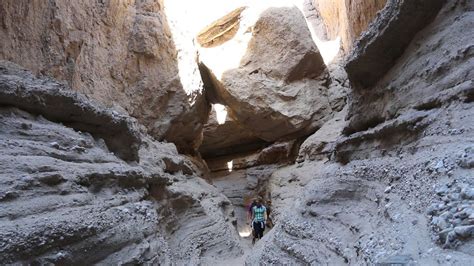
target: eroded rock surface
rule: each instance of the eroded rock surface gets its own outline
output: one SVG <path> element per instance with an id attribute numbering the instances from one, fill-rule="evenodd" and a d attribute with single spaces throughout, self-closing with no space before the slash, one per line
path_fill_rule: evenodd
<path id="1" fill-rule="evenodd" d="M 135 144 L 137 162 L 127 162 L 109 151 L 109 144 L 97 132 L 111 131 L 104 138 L 113 137 L 116 124 L 119 131 L 125 136 L 138 126 L 131 117 L 117 115 L 108 110 L 98 107 L 93 103 L 50 80 L 36 78 L 30 73 L 3 63 L 1 70 L 1 90 L 4 96 L 0 110 L 0 185 L 0 259 L 3 263 L 82 264 L 158 263 L 163 264 L 200 263 L 209 264 L 223 260 L 220 256 L 233 257 L 240 256 L 242 251 L 236 231 L 232 224 L 233 218 L 229 201 L 212 186 L 199 177 L 199 172 L 191 162 L 178 154 L 174 145 L 154 141 L 147 135 L 138 131 L 140 142 Z M 76 125 L 82 125 L 79 132 Z"/>
<path id="2" fill-rule="evenodd" d="M 366 88 L 373 85 L 393 66 L 395 62 L 402 54 L 418 32 L 431 22 L 446 1 L 446 0 L 427 1 L 423 0 L 411 1 L 407 1 L 389 0 L 382 12 L 376 19 L 359 40 L 351 54 L 346 65 L 346 69 L 350 79 L 354 86 Z"/>
<path id="3" fill-rule="evenodd" d="M 125 160 L 138 160 L 138 150 L 141 143 L 140 134 L 139 130 L 133 122 L 131 118 L 98 106 L 91 103 L 83 96 L 68 89 L 67 87 L 49 79 L 41 79 L 36 77 L 30 72 L 10 62 L 0 60 L 0 104 L 8 106 L 15 106 L 32 113 L 41 114 L 48 119 L 64 123 L 77 130 L 86 131 L 105 140 L 109 147 L 120 157 Z"/>
<path id="4" fill-rule="evenodd" d="M 419 33 L 396 63 L 378 83 L 369 89 L 365 90 L 354 90 L 350 114 L 351 120 L 345 133 L 350 133 L 360 130 L 364 130 L 397 116 L 409 109 L 426 110 L 439 106 L 441 102 L 461 97 L 467 101 L 472 101 L 472 86 L 473 74 L 471 70 L 473 63 L 473 47 L 470 41 L 474 36 L 472 32 L 464 31 L 473 25 L 472 4 L 461 1 L 450 1 L 440 13 L 435 21 L 426 27 L 424 31 Z"/>
<path id="5" fill-rule="evenodd" d="M 473 23 L 472 2 L 452 0 L 448 2 L 434 21 L 419 33 L 394 65 L 381 79 L 377 85 L 364 90 L 357 88 L 351 92 L 352 100 L 345 133 L 329 138 L 323 133 L 337 123 L 331 121 L 303 143 L 298 164 L 279 169 L 268 180 L 278 224 L 256 247 L 256 251 L 247 257 L 246 262 L 252 265 L 263 263 L 296 264 L 375 264 L 412 263 L 432 265 L 447 264 L 469 264 L 473 257 L 472 218 L 471 198 L 473 183 L 471 161 L 474 129 L 472 95 L 472 68 L 474 64 L 470 50 L 470 33 L 461 34 Z M 340 132 L 345 122 L 340 121 L 335 131 Z M 372 30 L 385 30 L 374 23 Z"/>
<path id="6" fill-rule="evenodd" d="M 8 62 L 0 62 L 0 232 L 0 262 L 22 264 L 84 264 L 253 265 L 376 264 L 469 265 L 473 262 L 474 139 L 473 72 L 474 68 L 472 38 L 474 2 L 462 0 L 432 1 L 387 1 L 387 8 L 375 15 L 386 1 L 318 1 L 319 7 L 337 11 L 323 14 L 316 26 L 331 37 L 342 34 L 345 48 L 373 17 L 377 17 L 356 46 L 346 72 L 341 67 L 343 52 L 326 66 L 322 60 L 299 10 L 293 7 L 275 7 L 258 11 L 235 2 L 217 5 L 222 19 L 205 28 L 194 19 L 202 2 L 190 4 L 182 11 L 194 12 L 183 25 L 172 19 L 174 30 L 186 29 L 177 38 L 184 42 L 173 46 L 160 1 L 115 2 L 42 2 L 6 1 L 0 4 L 0 33 L 0 55 L 60 79 L 98 101 L 94 102 L 53 80 L 34 75 Z M 271 201 L 274 227 L 250 249 L 250 239 L 238 237 L 250 234 L 246 218 L 249 199 L 258 195 Z M 226 104 L 229 113 L 223 125 L 211 116 L 204 132 L 203 158 L 180 156 L 174 144 L 159 142 L 148 135 L 177 142 L 180 151 L 192 153 L 199 143 L 203 117 L 207 116 L 208 102 Z M 201 83 L 193 76 L 185 86 L 182 75 L 196 74 L 195 48 L 189 36 L 197 37 L 207 100 L 186 86 Z M 179 13 L 181 2 L 168 5 Z M 176 63 L 191 66 L 183 73 Z M 108 103 L 121 113 L 101 106 Z M 363 81 L 363 70 L 371 73 Z M 133 114 L 143 126 L 125 113 Z"/>
<path id="7" fill-rule="evenodd" d="M 67 83 L 69 87 L 86 95 L 109 107 L 125 111 L 138 119 L 156 139 L 174 142 L 182 152 L 191 152 L 199 146 L 203 125 L 207 118 L 209 108 L 202 91 L 202 85 L 199 78 L 193 82 L 182 84 L 179 73 L 177 53 L 161 2 L 156 0 L 118 2 L 114 1 L 95 2 L 91 1 L 41 1 L 37 2 L 9 0 L 1 2 L 0 9 L 1 24 L 0 31 L 0 58 L 17 63 L 36 73 L 41 73 Z M 183 64 L 179 67 L 196 68 L 196 65 Z M 200 75 L 191 71 L 180 71 L 188 75 Z"/>
<path id="8" fill-rule="evenodd" d="M 423 131 L 422 135 L 397 127 L 388 127 L 383 136 L 379 136 L 379 142 L 386 145 L 382 147 L 373 145 L 373 137 L 357 136 L 361 144 L 353 148 L 350 161 L 345 165 L 325 160 L 307 161 L 276 171 L 269 180 L 277 226 L 256 247 L 256 251 L 247 258 L 248 264 L 271 263 L 296 264 L 313 264 L 328 263 L 332 264 L 387 263 L 401 257 L 422 264 L 469 264 L 472 259 L 472 222 L 471 215 L 472 169 L 465 168 L 463 159 L 469 157 L 466 147 L 472 146 L 474 128 L 472 119 L 474 110 L 472 104 L 458 101 L 444 104 L 438 109 L 433 110 L 425 119 L 432 121 Z M 398 137 L 411 142 L 385 143 L 384 139 L 393 139 Z M 405 138 L 411 134 L 413 138 Z M 397 124 L 402 124 L 402 119 Z"/>

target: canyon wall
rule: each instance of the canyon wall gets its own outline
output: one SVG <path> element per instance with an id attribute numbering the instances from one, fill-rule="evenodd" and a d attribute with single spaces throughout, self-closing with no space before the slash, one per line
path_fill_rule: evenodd
<path id="1" fill-rule="evenodd" d="M 19 64 L 37 73 L 50 76 L 67 84 L 72 88 L 109 107 L 113 107 L 120 112 L 122 110 L 137 118 L 141 123 L 147 127 L 150 134 L 159 140 L 173 141 L 181 152 L 192 152 L 200 145 L 203 124 L 207 118 L 209 108 L 202 91 L 202 83 L 197 72 L 178 69 L 178 53 L 163 8 L 163 4 L 158 0 L 122 1 L 47 1 L 7 0 L 0 5 L 0 59 L 8 60 Z M 180 75 L 197 75 L 197 79 L 187 77 L 183 85 Z"/>
<path id="2" fill-rule="evenodd" d="M 463 0 L 309 0 L 298 6 L 282 1 L 268 1 L 260 6 L 246 0 L 224 3 L 218 0 L 195 2 L 173 0 L 47 1 L 6 0 L 0 3 L 0 60 L 0 79 L 0 262 L 26 264 L 162 264 L 166 265 L 359 264 L 450 264 L 469 265 L 474 259 L 474 182 L 471 174 L 474 166 L 474 50 L 473 46 L 474 2 Z M 274 225 L 254 247 L 250 245 L 247 207 L 250 199 L 261 195 L 271 209 Z M 332 61 L 324 59 L 325 45 L 340 36 L 342 47 Z M 225 109 L 228 115 L 222 119 L 215 108 Z"/>
<path id="3" fill-rule="evenodd" d="M 52 80 L 38 77 L 10 62 L 0 61 L 0 169 L 0 229 L 0 260 L 4 263 L 49 264 L 156 264 L 219 263 L 222 259 L 242 256 L 242 248 L 239 242 L 230 202 L 212 186 L 201 179 L 202 173 L 186 158 L 180 155 L 173 144 L 157 142 L 143 132 L 136 120 L 91 102 L 87 98 Z M 132 157 L 124 157 L 123 148 L 135 149 Z M 132 159 L 128 163 L 121 158 Z"/>
<path id="4" fill-rule="evenodd" d="M 351 49 L 355 41 L 375 17 L 378 11 L 380 11 L 386 4 L 387 0 L 358 0 L 354 1 L 348 0 L 313 0 L 314 12 L 321 18 L 326 30 L 326 39 L 331 40 L 341 37 L 342 47 L 347 54 Z"/>
<path id="5" fill-rule="evenodd" d="M 298 264 L 366 264 L 387 265 L 398 264 L 443 265 L 447 264 L 460 265 L 470 264 L 473 258 L 474 228 L 474 184 L 472 173 L 474 125 L 473 117 L 473 75 L 472 30 L 474 15 L 473 2 L 458 0 L 445 1 L 388 1 L 385 8 L 356 45 L 349 59 L 347 69 L 352 88 L 346 119 L 336 116 L 302 144 L 297 164 L 276 170 L 268 180 L 277 226 L 257 245 L 254 252 L 248 256 L 246 262 L 252 265 L 263 263 Z M 381 73 L 374 85 L 358 86 L 353 74 L 365 68 L 371 73 Z M 377 65 L 386 61 L 386 72 Z M 402 25 L 412 25 L 422 31 L 414 30 Z M 362 62 L 366 60 L 375 64 L 370 67 Z M 372 49 L 383 43 L 382 50 Z"/>

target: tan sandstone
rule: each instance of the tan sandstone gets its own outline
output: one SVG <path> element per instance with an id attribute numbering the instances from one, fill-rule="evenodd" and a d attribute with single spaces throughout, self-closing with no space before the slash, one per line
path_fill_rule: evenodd
<path id="1" fill-rule="evenodd" d="M 328 39 L 334 39 L 341 36 L 342 47 L 347 54 L 352 47 L 354 42 L 374 18 L 379 10 L 381 10 L 385 5 L 387 0 L 370 0 L 372 1 L 358 0 L 353 1 L 347 0 L 314 0 L 313 4 L 323 21 L 326 29 Z"/>
<path id="2" fill-rule="evenodd" d="M 160 0 L 132 1 L 26 1 L 6 0 L 0 6 L 0 58 L 17 63 L 35 72 L 51 76 L 66 83 L 72 88 L 110 107 L 128 112 L 148 128 L 149 133 L 158 139 L 172 141 L 177 145 L 180 151 L 190 152 L 199 145 L 203 124 L 207 117 L 208 106 L 202 94 L 202 85 L 199 78 L 193 83 L 183 85 L 179 75 L 177 52 Z"/>

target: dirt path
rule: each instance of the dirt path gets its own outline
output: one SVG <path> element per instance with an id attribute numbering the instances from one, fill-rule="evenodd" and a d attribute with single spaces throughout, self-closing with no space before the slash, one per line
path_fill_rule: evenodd
<path id="1" fill-rule="evenodd" d="M 251 251 L 253 246 L 252 241 L 251 229 L 247 219 L 247 211 L 245 205 L 245 199 L 254 192 L 248 188 L 248 184 L 243 171 L 235 171 L 231 173 L 226 173 L 222 176 L 218 176 L 213 179 L 213 183 L 223 194 L 227 196 L 232 203 L 234 207 L 235 216 L 237 220 L 237 229 L 240 235 L 241 245 L 244 252 L 242 256 L 235 258 L 231 258 L 218 262 L 219 265 L 244 265 L 246 257 Z"/>

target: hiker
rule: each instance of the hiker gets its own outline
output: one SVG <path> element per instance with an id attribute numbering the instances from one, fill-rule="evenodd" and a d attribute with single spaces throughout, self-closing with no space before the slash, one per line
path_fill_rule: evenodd
<path id="1" fill-rule="evenodd" d="M 251 225 L 252 219 L 252 211 L 253 207 L 257 204 L 257 198 L 253 198 L 251 204 L 248 205 L 247 210 L 247 220 L 250 225 Z"/>
<path id="2" fill-rule="evenodd" d="M 264 201 L 260 198 L 258 198 L 254 207 L 253 205 L 252 212 L 252 219 L 253 237 L 252 244 L 254 244 L 257 238 L 260 239 L 263 237 L 263 233 L 265 229 L 265 225 L 267 217 L 266 208 L 262 203 Z"/>

